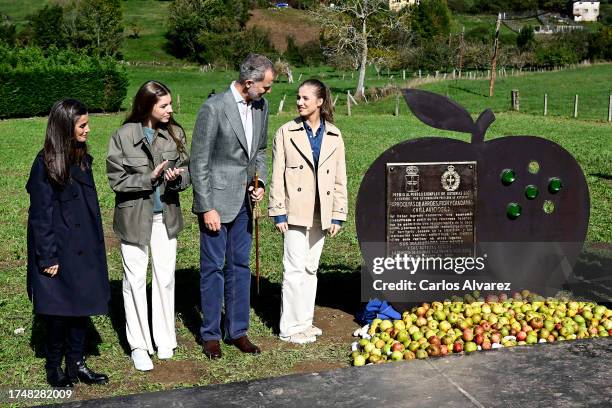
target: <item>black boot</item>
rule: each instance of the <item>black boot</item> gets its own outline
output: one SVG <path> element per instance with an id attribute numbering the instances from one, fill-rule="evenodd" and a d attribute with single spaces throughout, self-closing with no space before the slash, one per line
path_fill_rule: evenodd
<path id="1" fill-rule="evenodd" d="M 73 383 L 65 373 L 61 367 L 54 368 L 46 368 L 47 381 L 52 387 L 61 388 L 66 388 L 64 387 L 73 388 Z"/>
<path id="2" fill-rule="evenodd" d="M 82 360 L 72 364 L 67 364 L 67 372 L 71 382 L 77 383 L 80 381 L 87 384 L 108 384 L 108 376 L 105 374 L 97 373 L 92 371 L 88 368 L 83 360 Z"/>

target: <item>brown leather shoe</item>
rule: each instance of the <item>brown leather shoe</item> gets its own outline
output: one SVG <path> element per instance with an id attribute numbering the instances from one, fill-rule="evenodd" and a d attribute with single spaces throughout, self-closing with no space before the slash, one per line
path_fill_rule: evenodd
<path id="1" fill-rule="evenodd" d="M 261 353 L 261 349 L 250 341 L 246 335 L 245 336 L 235 339 L 230 340 L 230 344 L 234 345 L 241 351 L 245 353 L 257 354 Z"/>
<path id="2" fill-rule="evenodd" d="M 210 340 L 208 341 L 204 341 L 203 352 L 209 359 L 217 359 L 221 358 L 222 355 L 219 341 L 215 340 Z"/>

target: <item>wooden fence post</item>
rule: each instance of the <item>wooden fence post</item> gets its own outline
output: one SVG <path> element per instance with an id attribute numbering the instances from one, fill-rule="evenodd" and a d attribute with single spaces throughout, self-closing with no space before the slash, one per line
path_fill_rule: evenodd
<path id="1" fill-rule="evenodd" d="M 574 112 L 573 117 L 576 118 L 577 118 L 578 114 L 578 101 L 579 97 L 578 94 L 576 94 L 574 100 Z"/>
<path id="2" fill-rule="evenodd" d="M 180 94 L 177 94 L 177 113 L 180 114 L 181 112 L 181 103 Z"/>
<path id="3" fill-rule="evenodd" d="M 511 90 L 511 102 L 512 110 L 516 111 L 520 111 L 519 92 L 520 91 L 516 89 L 512 89 L 514 90 Z"/>
<path id="4" fill-rule="evenodd" d="M 395 110 L 394 114 L 397 118 L 399 116 L 399 112 L 400 98 L 400 93 L 398 92 L 396 96 L 395 106 Z"/>
<path id="5" fill-rule="evenodd" d="M 544 95 L 544 111 L 543 113 L 545 117 L 547 115 L 548 107 L 548 97 L 546 92 Z"/>
<path id="6" fill-rule="evenodd" d="M 335 108 L 339 95 L 339 94 L 337 94 L 334 99 L 333 101 L 333 105 Z"/>
<path id="7" fill-rule="evenodd" d="M 607 117 L 608 122 L 612 122 L 612 94 L 610 94 L 609 97 L 608 114 L 608 119 Z"/>
<path id="8" fill-rule="evenodd" d="M 350 91 L 347 91 L 347 115 L 350 116 L 351 116 L 351 98 Z"/>
<path id="9" fill-rule="evenodd" d="M 285 93 L 279 104 L 278 113 L 276 114 L 280 115 L 282 113 L 284 104 L 285 102 L 286 95 Z"/>
<path id="10" fill-rule="evenodd" d="M 406 80 L 406 72 L 404 69 L 402 72 L 403 80 Z"/>

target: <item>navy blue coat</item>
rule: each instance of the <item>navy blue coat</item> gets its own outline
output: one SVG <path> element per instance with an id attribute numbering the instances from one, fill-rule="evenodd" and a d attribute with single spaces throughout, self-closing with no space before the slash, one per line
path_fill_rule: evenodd
<path id="1" fill-rule="evenodd" d="M 103 231 L 97 194 L 91 169 L 92 157 L 87 154 L 88 169 L 84 171 L 77 165 L 72 165 L 70 169 L 71 181 L 62 189 L 51 183 L 44 165 L 42 153 L 39 153 L 33 164 L 26 187 L 30 197 L 28 224 L 28 271 L 27 282 L 28 294 L 33 303 L 35 313 L 62 316 L 87 316 L 107 313 L 110 294 Z M 54 278 L 42 273 L 45 268 L 56 264 L 60 266 Z"/>

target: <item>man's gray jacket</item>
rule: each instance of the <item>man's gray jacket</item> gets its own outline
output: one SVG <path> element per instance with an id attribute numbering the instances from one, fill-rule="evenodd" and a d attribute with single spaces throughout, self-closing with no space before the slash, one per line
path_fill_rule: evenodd
<path id="1" fill-rule="evenodd" d="M 222 223 L 228 223 L 235 219 L 244 201 L 246 191 L 254 177 L 256 170 L 262 183 L 266 184 L 267 166 L 266 154 L 268 123 L 268 102 L 263 98 L 252 103 L 253 131 L 250 156 L 248 152 L 247 141 L 236 102 L 230 89 L 222 93 L 211 96 L 200 108 L 196 121 L 192 139 L 190 171 L 194 194 L 193 213 L 202 213 L 215 209 L 219 214 Z"/>

